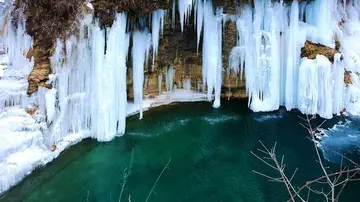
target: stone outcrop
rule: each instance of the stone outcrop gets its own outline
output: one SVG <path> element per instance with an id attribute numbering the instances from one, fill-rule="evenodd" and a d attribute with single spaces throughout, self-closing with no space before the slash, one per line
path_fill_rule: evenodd
<path id="1" fill-rule="evenodd" d="M 51 88 L 51 85 L 45 83 L 49 78 L 49 74 L 51 74 L 50 60 L 49 57 L 51 54 L 52 45 L 48 43 L 41 45 L 40 46 L 39 41 L 35 41 L 35 42 L 32 49 L 27 53 L 27 57 L 30 58 L 34 58 L 34 65 L 33 69 L 28 77 L 29 87 L 28 85 L 27 94 L 30 94 L 29 95 L 37 91 L 40 85 L 47 88 Z"/>
<path id="2" fill-rule="evenodd" d="M 351 72 L 347 71 L 345 71 L 344 74 L 344 83 L 347 85 L 351 85 L 352 83 L 351 76 Z"/>
<path id="3" fill-rule="evenodd" d="M 115 17 L 115 13 L 124 12 L 128 13 L 129 18 L 135 18 L 148 15 L 153 11 L 158 9 L 162 9 L 167 10 L 171 8 L 172 2 L 171 0 L 94 0 L 90 3 L 92 3 L 95 9 L 95 14 L 99 19 L 101 25 L 107 27 L 111 26 Z"/>
<path id="4" fill-rule="evenodd" d="M 339 51 L 333 48 L 331 48 L 321 44 L 315 43 L 312 42 L 307 40 L 304 45 L 304 46 L 301 50 L 301 57 L 306 57 L 310 59 L 315 59 L 316 57 L 316 55 L 322 55 L 328 58 L 330 62 L 334 63 L 334 58 L 335 54 L 340 53 Z M 337 45 L 340 46 L 340 44 Z"/>

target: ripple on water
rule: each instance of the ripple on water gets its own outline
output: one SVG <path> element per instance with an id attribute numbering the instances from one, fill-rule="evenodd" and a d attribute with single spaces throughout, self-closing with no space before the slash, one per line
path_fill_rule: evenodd
<path id="1" fill-rule="evenodd" d="M 235 116 L 229 115 L 231 116 L 223 115 L 217 117 L 215 116 L 208 117 L 210 116 L 203 117 L 200 119 L 206 121 L 208 124 L 213 125 L 223 123 L 229 121 L 236 121 L 242 119 L 240 118 L 242 117 L 238 116 L 233 115 Z"/>
<path id="2" fill-rule="evenodd" d="M 284 114 L 287 111 L 283 109 L 279 109 L 278 111 L 269 113 L 263 112 L 265 113 L 254 113 L 254 120 L 259 121 L 257 122 L 262 122 L 270 120 L 279 119 L 283 118 Z"/>
<path id="3" fill-rule="evenodd" d="M 181 118 L 175 118 L 174 120 L 165 122 L 161 122 L 157 124 L 156 125 L 156 129 L 152 132 L 150 133 L 143 130 L 139 130 L 130 132 L 127 132 L 127 135 L 138 136 L 145 136 L 143 137 L 155 136 L 164 135 L 162 134 L 168 133 L 172 131 L 177 127 L 181 127 L 184 126 L 190 122 L 190 120 L 189 118 L 185 118 L 179 119 Z M 157 132 L 154 132 L 155 131 Z"/>

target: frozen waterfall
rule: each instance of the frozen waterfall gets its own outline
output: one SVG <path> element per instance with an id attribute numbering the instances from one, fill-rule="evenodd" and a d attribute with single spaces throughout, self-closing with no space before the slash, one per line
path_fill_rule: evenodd
<path id="1" fill-rule="evenodd" d="M 238 80 L 245 79 L 249 108 L 255 112 L 276 110 L 283 105 L 288 110 L 297 109 L 306 114 L 318 114 L 326 119 L 345 110 L 352 115 L 360 116 L 360 22 L 360 0 L 321 0 L 302 2 L 295 0 L 290 5 L 270 0 L 254 0 L 254 5 L 244 5 L 237 8 L 234 14 L 223 13 L 223 8 L 214 8 L 211 0 L 181 0 L 173 1 L 172 15 L 168 16 L 166 10 L 155 10 L 149 17 L 135 20 L 128 18 L 127 13 L 117 13 L 112 27 L 101 27 L 94 15 L 90 12 L 78 18 L 76 32 L 65 39 L 57 39 L 50 59 L 52 73 L 46 83 L 52 85 L 52 90 L 40 86 L 39 91 L 30 96 L 26 94 L 28 83 L 27 78 L 34 65 L 33 59 L 25 57 L 32 46 L 33 39 L 26 33 L 26 19 L 20 11 L 17 22 L 11 16 L 11 1 L 0 1 L 0 125 L 3 130 L 0 134 L 0 172 L 2 176 L 0 183 L 0 193 L 8 189 L 19 181 L 37 166 L 46 164 L 59 155 L 61 151 L 84 138 L 91 137 L 101 141 L 110 141 L 116 137 L 125 134 L 126 116 L 133 115 L 139 112 L 142 120 L 143 111 L 151 107 L 174 102 L 203 101 L 213 101 L 213 107 L 220 107 L 221 93 L 223 76 L 231 71 L 239 76 Z M 160 39 L 170 23 L 175 28 L 177 15 L 182 32 L 188 32 L 187 26 L 193 25 L 196 36 L 195 46 L 202 55 L 202 79 L 185 75 L 179 82 L 176 73 L 182 73 L 176 64 L 168 64 L 158 72 L 154 69 L 160 49 Z M 322 55 L 318 55 L 313 59 L 301 58 L 301 50 L 306 40 L 335 48 L 335 38 L 339 39 L 341 46 L 333 61 Z M 236 46 L 232 48 L 228 61 L 224 61 L 223 46 L 226 42 L 223 36 L 229 20 L 236 25 Z M 144 97 L 144 86 L 149 85 L 149 73 L 155 73 L 159 94 L 151 92 L 154 96 Z M 350 83 L 344 83 L 344 73 L 351 79 Z M 133 89 L 134 103 L 128 97 Z M 148 68 L 148 63 L 152 55 L 152 68 Z M 50 149 L 52 146 L 58 147 L 53 153 Z M 162 92 L 164 82 L 167 91 Z M 86 4 L 93 11 L 91 3 Z M 195 92 L 190 89 L 196 89 L 203 92 Z"/>
<path id="2" fill-rule="evenodd" d="M 220 107 L 221 92 L 223 72 L 233 71 L 241 78 L 245 75 L 246 91 L 249 97 L 249 106 L 254 112 L 275 110 L 284 105 L 288 110 L 297 109 L 306 114 L 318 114 L 326 119 L 347 109 L 350 113 L 357 114 L 360 101 L 360 83 L 358 73 L 360 69 L 360 56 L 357 44 L 360 37 L 360 3 L 352 0 L 345 3 L 334 0 L 320 0 L 312 2 L 301 2 L 295 1 L 290 5 L 269 0 L 255 0 L 253 7 L 246 5 L 237 9 L 237 14 L 224 14 L 222 8 L 213 8 L 212 1 L 194 0 L 179 0 L 174 2 L 172 16 L 168 16 L 164 10 L 156 10 L 150 16 L 148 21 L 141 19 L 141 26 L 129 31 L 129 20 L 126 13 L 118 13 L 112 27 L 102 29 L 92 14 L 87 14 L 79 23 L 79 33 L 64 40 L 58 39 L 51 60 L 52 74 L 48 83 L 52 83 L 53 89 L 39 90 L 37 104 L 43 113 L 52 134 L 49 142 L 60 142 L 66 135 L 87 132 L 100 141 L 109 141 L 118 135 L 123 135 L 125 131 L 127 108 L 127 71 L 130 60 L 134 98 L 134 106 L 140 113 L 140 120 L 143 116 L 143 89 L 146 84 L 144 73 L 149 70 L 147 65 L 152 53 L 153 72 L 161 38 L 167 18 L 171 18 L 174 26 L 175 11 L 179 12 L 181 28 L 183 32 L 193 16 L 198 48 L 202 47 L 202 88 L 199 80 L 196 87 L 192 86 L 189 77 L 174 86 L 175 68 L 170 64 L 158 77 L 158 86 L 160 96 L 164 75 L 167 93 L 182 85 L 185 89 L 206 89 L 208 101 L 213 101 L 213 107 Z M 25 34 L 25 20 L 21 17 L 16 28 L 8 20 L 5 35 L 1 36 L 1 41 L 6 47 L 6 59 L 15 68 L 23 66 L 22 70 L 28 74 L 32 64 L 23 53 L 32 47 L 31 38 Z M 301 58 L 300 54 L 306 40 L 335 48 L 335 35 L 339 38 L 341 45 L 340 54 L 336 55 L 334 61 L 330 62 L 326 57 L 319 55 L 314 59 Z M 226 21 L 233 21 L 236 25 L 237 33 L 237 41 L 230 54 L 228 64 L 223 64 L 223 33 Z M 0 98 L 0 110 L 9 106 L 18 105 L 25 106 L 28 102 L 25 96 L 26 80 L 16 86 L 23 91 L 16 92 L 7 91 Z M 352 84 L 345 85 L 342 79 L 346 70 L 352 78 Z M 7 78 L 2 64 L 0 71 L 0 76 Z M 5 12 L 1 10 L 3 17 Z"/>
<path id="3" fill-rule="evenodd" d="M 355 36 L 360 37 L 357 27 L 359 22 L 360 4 L 355 1 L 348 2 L 345 8 L 341 2 L 330 0 L 320 0 L 308 3 L 304 2 L 300 4 L 295 0 L 290 6 L 279 3 L 273 3 L 269 1 L 255 0 L 254 9 L 246 6 L 241 10 L 241 15 L 229 19 L 236 19 L 238 34 L 238 42 L 231 52 L 229 59 L 229 66 L 233 72 L 245 71 L 247 92 L 249 96 L 249 106 L 254 111 L 270 111 L 278 109 L 281 104 L 289 110 L 298 108 L 302 112 L 306 114 L 318 114 L 325 118 L 331 118 L 333 114 L 337 114 L 347 108 L 350 113 L 359 114 L 354 110 L 354 105 L 359 106 L 359 100 L 355 99 L 348 101 L 348 97 L 356 97 L 357 91 L 348 89 L 354 89 L 354 83 L 346 87 L 343 81 L 345 70 L 359 72 L 360 68 L 357 61 L 359 54 L 354 52 L 359 49 L 352 46 L 349 40 L 359 41 Z M 336 54 L 333 64 L 325 56 L 318 55 L 315 60 L 301 59 L 300 52 L 306 40 L 326 45 L 330 47 L 335 47 L 335 34 L 340 38 L 342 55 Z M 340 20 L 346 20 L 345 25 L 339 26 Z M 353 78 L 356 82 L 359 78 Z"/>

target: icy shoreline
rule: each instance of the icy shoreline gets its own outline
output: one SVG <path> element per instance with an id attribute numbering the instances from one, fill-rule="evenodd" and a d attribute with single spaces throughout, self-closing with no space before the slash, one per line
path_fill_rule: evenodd
<path id="1" fill-rule="evenodd" d="M 0 135 L 1 144 L 0 169 L 0 194 L 4 193 L 12 187 L 20 182 L 34 170 L 39 167 L 44 166 L 52 161 L 56 158 L 66 149 L 82 141 L 83 139 L 91 137 L 90 131 L 84 131 L 80 133 L 70 134 L 66 136 L 56 144 L 56 150 L 52 151 L 42 142 L 32 142 L 35 140 L 43 140 L 43 135 L 40 130 L 41 123 L 36 123 L 33 117 L 26 113 L 24 109 L 17 107 L 11 107 L 0 114 L 0 127 L 6 124 L 10 124 L 9 120 L 19 120 L 13 124 L 17 124 L 15 131 L 8 131 L 8 135 Z M 183 89 L 161 94 L 153 99 L 145 99 L 142 106 L 144 111 L 157 107 L 172 103 L 183 102 L 191 102 L 206 101 L 208 96 L 204 93 L 201 93 L 189 90 L 181 90 Z M 139 107 L 133 103 L 128 103 L 126 109 L 127 117 L 138 114 L 140 111 Z M 28 128 L 32 127 L 32 130 L 28 129 L 18 133 L 19 128 L 24 129 L 20 123 L 26 123 Z M 11 142 L 17 142 L 14 144 L 7 144 Z M 7 113 L 9 117 L 4 117 Z M 15 134 L 23 133 L 19 135 Z M 15 137 L 16 141 L 13 141 Z"/>

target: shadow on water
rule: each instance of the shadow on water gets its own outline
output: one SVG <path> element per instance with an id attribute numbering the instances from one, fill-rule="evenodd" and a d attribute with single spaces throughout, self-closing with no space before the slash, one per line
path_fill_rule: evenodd
<path id="1" fill-rule="evenodd" d="M 44 168 L 38 169 L 23 181 L 1 197 L 0 201 L 118 201 L 122 183 L 124 170 L 129 167 L 132 151 L 134 151 L 133 164 L 123 195 L 122 201 L 127 201 L 130 194 L 132 201 L 144 201 L 159 174 L 171 157 L 170 169 L 165 171 L 157 185 L 150 201 L 164 202 L 173 201 L 230 201 L 259 202 L 268 201 L 273 202 L 286 201 L 288 197 L 283 184 L 270 182 L 263 178 L 254 174 L 251 170 L 256 170 L 270 174 L 276 174 L 253 157 L 250 153 L 260 147 L 259 139 L 269 148 L 277 141 L 279 154 L 285 154 L 285 161 L 289 172 L 298 167 L 299 170 L 293 182 L 299 186 L 307 180 L 313 179 L 321 174 L 315 161 L 314 150 L 311 142 L 306 138 L 308 134 L 300 125 L 297 111 L 288 112 L 283 109 L 270 113 L 254 113 L 249 110 L 245 101 L 229 102 L 225 101 L 220 109 L 213 109 L 209 103 L 193 103 L 177 104 L 154 109 L 145 113 L 143 121 L 138 120 L 138 115 L 128 118 L 126 135 L 108 143 L 101 143 L 88 139 L 74 146 L 62 153 L 60 157 Z M 342 199 L 347 202 L 356 201 L 356 189 L 360 188 L 359 184 L 350 184 L 344 194 Z M 326 122 L 325 128 L 329 129 L 343 119 L 338 117 Z M 321 123 L 319 118 L 316 122 Z"/>

